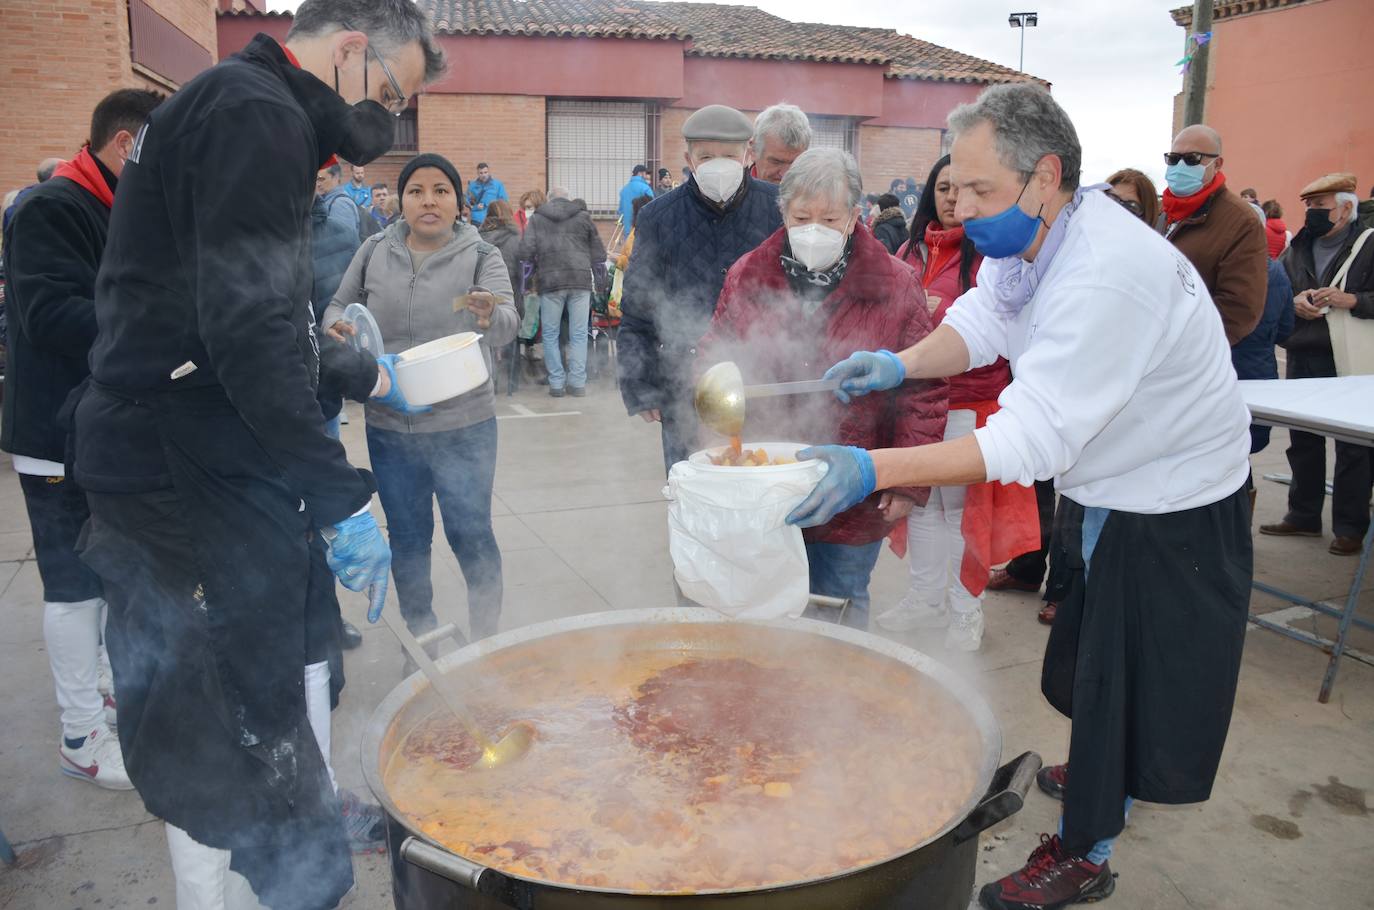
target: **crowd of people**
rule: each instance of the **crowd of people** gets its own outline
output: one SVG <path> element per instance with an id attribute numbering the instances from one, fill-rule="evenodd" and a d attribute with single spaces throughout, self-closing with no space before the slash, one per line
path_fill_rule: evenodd
<path id="1" fill-rule="evenodd" d="M 8 358 L 0 442 L 18 471 L 43 585 L 43 626 L 60 713 L 59 770 L 108 789 L 133 789 L 165 825 L 181 908 L 333 908 L 353 885 L 349 852 L 375 849 L 385 838 L 380 810 L 335 784 L 328 718 L 343 686 L 343 652 L 362 638 L 340 615 L 336 583 L 367 594 L 375 622 L 394 576 L 401 617 L 416 635 L 436 628 L 431 562 L 435 502 L 467 587 L 472 640 L 499 630 L 504 577 L 491 517 L 498 439 L 493 382 L 433 406 L 412 406 L 396 381 L 396 352 L 460 332 L 477 332 L 487 366 L 537 350 L 549 396 L 585 396 L 595 301 L 615 301 L 619 388 L 627 414 L 658 426 L 665 471 L 713 441 L 698 423 L 691 392 L 705 367 L 733 360 L 750 384 L 837 377 L 840 391 L 750 404 L 750 435 L 805 441 L 830 470 L 788 520 L 804 529 L 812 592 L 846 599 L 845 623 L 869 627 L 871 574 L 885 542 L 909 561 L 909 589 L 873 617 L 886 630 L 940 629 L 949 650 L 981 648 L 985 590 L 1044 591 L 1046 699 L 1074 720 L 1067 761 L 1042 770 L 1039 787 L 1065 802 L 1062 824 L 1019 870 L 982 889 L 990 909 L 1060 907 L 1111 895 L 1109 859 L 1134 799 L 1183 804 L 1208 798 L 1230 721 L 1248 607 L 1255 490 L 1248 457 L 1269 444 L 1268 430 L 1250 424 L 1235 379 L 1276 379 L 1281 345 L 1289 378 L 1336 376 L 1328 313 L 1374 318 L 1374 200 L 1361 202 L 1353 174 L 1306 175 L 1303 226 L 1290 232 L 1277 201 L 1227 186 L 1221 135 L 1203 124 L 1184 128 L 1168 148 L 1165 191 L 1132 167 L 1085 187 L 1074 124 L 1042 88 L 1000 85 L 951 114 L 952 150 L 932 165 L 914 205 L 892 192 L 869 201 L 853 155 L 813 145 L 806 113 L 782 102 L 751 118 L 727 105 L 706 105 L 683 122 L 684 178 L 636 164 L 618 198 L 619 228 L 609 250 L 585 202 L 561 185 L 511 198 L 485 161 L 466 185 L 453 161 L 431 152 L 410 159 L 393 186 L 367 182 L 365 167 L 391 146 L 395 115 L 446 66 L 425 18 L 404 0 L 304 0 L 283 43 L 263 35 L 171 96 L 121 88 L 95 106 L 86 145 L 5 200 L 3 239 Z M 1327 448 L 1321 437 L 1291 432 L 1288 512 L 1260 534 L 1320 536 Z M 1371 450 L 1337 442 L 1330 552 L 1355 555 L 1370 521 Z M 338 438 L 344 400 L 362 402 L 370 472 L 352 467 Z M 366 306 L 387 352 L 357 346 L 351 305 Z M 249 215 L 232 194 L 250 178 L 274 204 Z M 368 509 L 375 492 L 386 534 Z"/>

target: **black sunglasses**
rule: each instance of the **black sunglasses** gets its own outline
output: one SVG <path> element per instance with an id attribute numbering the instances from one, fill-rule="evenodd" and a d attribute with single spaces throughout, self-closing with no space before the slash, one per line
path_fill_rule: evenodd
<path id="1" fill-rule="evenodd" d="M 1138 217 L 1142 217 L 1144 213 L 1142 205 L 1138 201 L 1123 199 L 1110 190 L 1106 192 L 1108 196 Z"/>
<path id="2" fill-rule="evenodd" d="M 1182 161 L 1191 166 L 1196 166 L 1201 163 L 1206 159 L 1217 158 L 1219 154 L 1197 152 L 1179 153 L 1171 153 L 1164 153 L 1164 158 L 1167 164 L 1172 166 Z"/>

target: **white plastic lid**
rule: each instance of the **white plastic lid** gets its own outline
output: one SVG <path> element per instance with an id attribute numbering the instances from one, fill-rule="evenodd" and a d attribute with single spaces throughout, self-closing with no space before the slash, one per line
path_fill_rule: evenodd
<path id="1" fill-rule="evenodd" d="M 354 302 L 346 307 L 343 314 L 343 320 L 353 325 L 357 331 L 348 338 L 348 344 L 356 351 L 366 352 L 375 357 L 381 357 L 385 352 L 383 338 L 375 320 L 367 307 Z"/>

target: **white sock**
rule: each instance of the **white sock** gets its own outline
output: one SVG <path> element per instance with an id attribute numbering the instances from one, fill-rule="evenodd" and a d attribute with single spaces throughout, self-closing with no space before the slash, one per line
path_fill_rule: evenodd
<path id="1" fill-rule="evenodd" d="M 333 788 L 337 792 L 337 785 L 331 759 L 330 674 L 328 662 L 322 661 L 308 665 L 304 669 L 304 680 L 307 715 L 327 768 Z"/>
<path id="2" fill-rule="evenodd" d="M 101 599 L 96 598 L 75 603 L 45 602 L 43 628 L 65 737 L 73 740 L 87 736 L 99 726 L 105 726 L 103 699 L 98 690 L 98 676 L 101 608 L 105 602 Z"/>

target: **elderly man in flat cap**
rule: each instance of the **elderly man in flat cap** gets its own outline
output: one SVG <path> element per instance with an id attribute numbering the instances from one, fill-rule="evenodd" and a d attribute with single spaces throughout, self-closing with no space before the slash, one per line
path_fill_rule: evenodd
<path id="1" fill-rule="evenodd" d="M 1300 193 L 1307 210 L 1304 224 L 1281 259 L 1293 286 L 1296 325 L 1287 342 L 1287 378 L 1331 377 L 1337 375 L 1327 317 L 1332 310 L 1348 310 L 1355 318 L 1374 319 L 1374 229 L 1361 227 L 1357 218 L 1359 203 L 1355 174 L 1329 174 L 1308 184 Z M 1371 450 L 1367 447 L 1337 442 L 1331 506 L 1333 539 L 1328 551 L 1337 555 L 1357 555 L 1370 520 L 1369 507 L 1372 483 Z M 1280 536 L 1321 536 L 1326 457 L 1325 438 L 1292 430 L 1287 455 L 1292 474 L 1287 513 L 1281 522 L 1261 526 L 1261 533 Z"/>
<path id="2" fill-rule="evenodd" d="M 698 427 L 692 404 L 692 372 L 697 343 L 711 322 L 727 271 L 741 256 L 755 248 L 782 225 L 776 186 L 749 176 L 753 125 L 741 112 L 720 104 L 696 110 L 683 124 L 689 180 L 642 209 L 636 220 L 636 239 L 624 282 L 618 352 L 621 394 L 629 414 L 660 423 L 665 470 L 688 455 L 697 444 Z"/>

